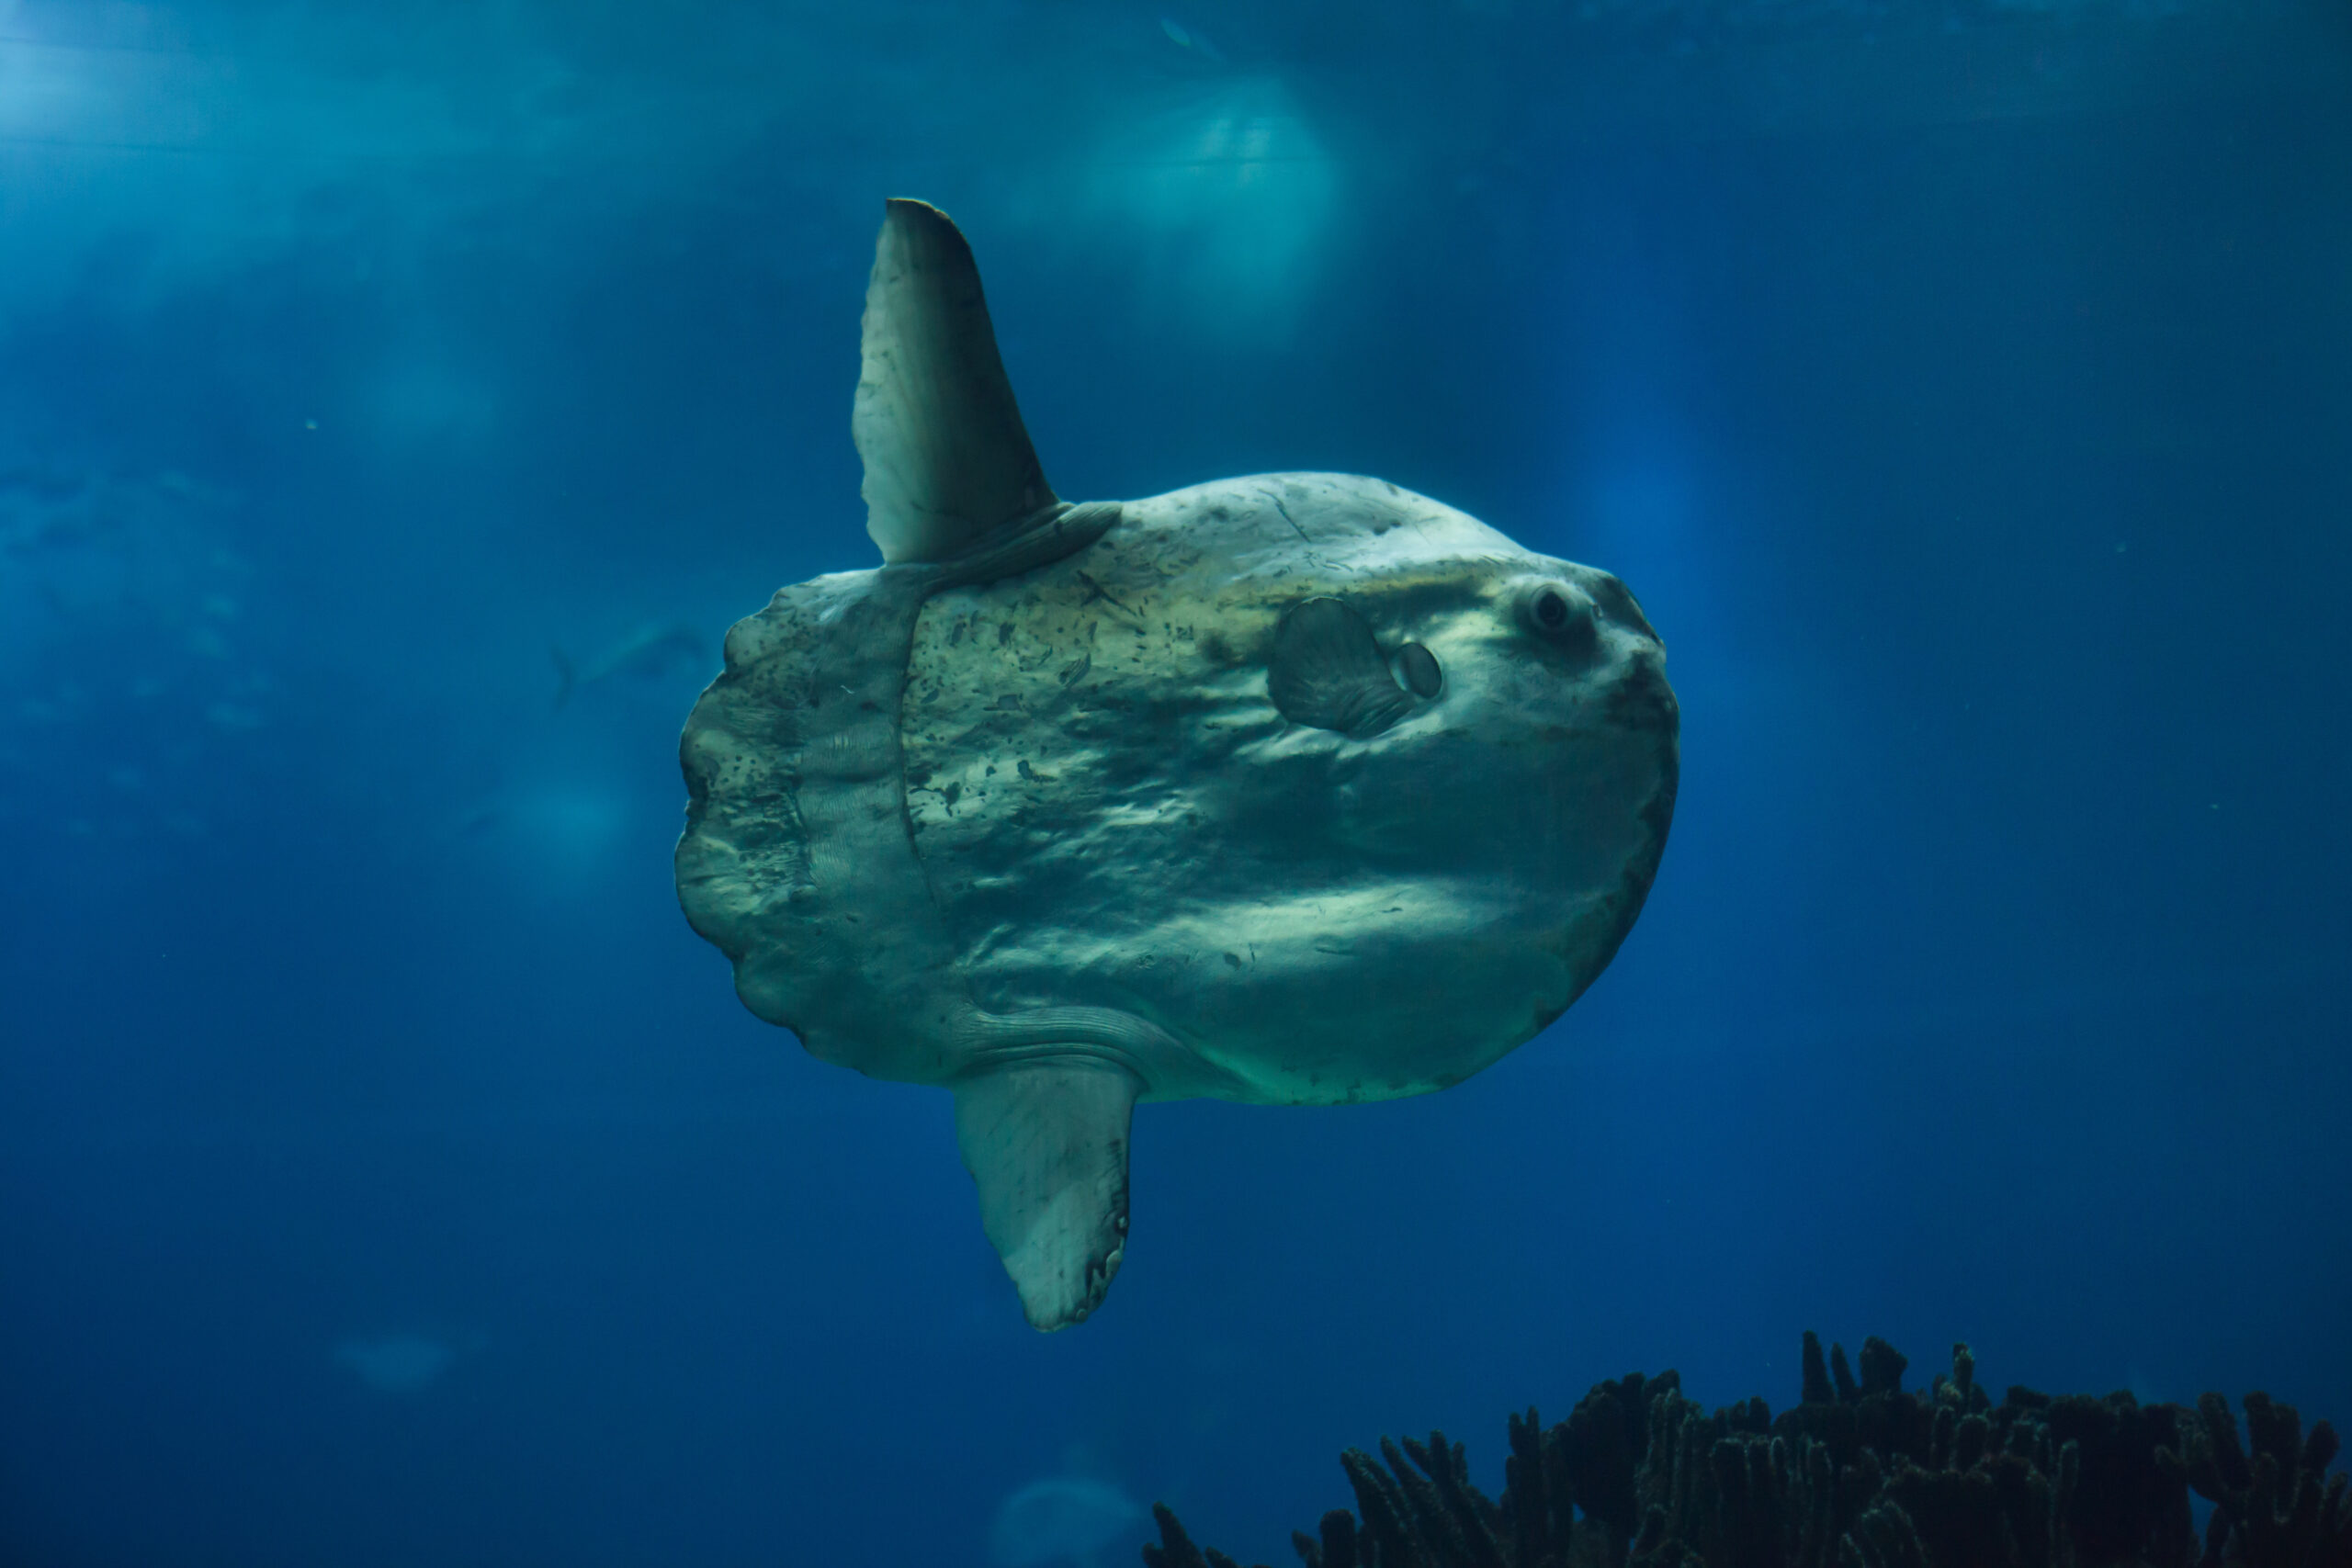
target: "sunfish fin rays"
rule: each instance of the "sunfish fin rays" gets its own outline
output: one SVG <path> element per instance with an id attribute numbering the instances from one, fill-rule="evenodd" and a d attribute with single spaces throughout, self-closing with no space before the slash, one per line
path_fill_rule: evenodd
<path id="1" fill-rule="evenodd" d="M 991 531 L 1054 503 L 1002 366 L 970 246 L 945 214 L 919 199 L 890 199 L 877 243 L 863 321 L 862 365 L 853 414 L 853 435 L 863 462 L 868 531 L 888 563 L 943 561 L 957 556 Z"/>
<path id="2" fill-rule="evenodd" d="M 1032 1325 L 1047 1333 L 1084 1320 L 1102 1302 L 1124 1256 L 1128 1213 L 1127 1159 L 1132 1110 L 1143 1083 L 1124 1066 L 1091 1056 L 1072 1055 L 1016 1060 L 985 1067 L 955 1084 L 956 1127 L 963 1160 L 977 1183 L 985 1232 L 1003 1260 Z"/>
<path id="3" fill-rule="evenodd" d="M 1294 605 L 1278 626 L 1268 681 L 1269 699 L 1286 719 L 1364 739 L 1388 728 L 1413 707 L 1412 699 L 1396 682 L 1368 622 L 1341 600 L 1317 596 Z"/>

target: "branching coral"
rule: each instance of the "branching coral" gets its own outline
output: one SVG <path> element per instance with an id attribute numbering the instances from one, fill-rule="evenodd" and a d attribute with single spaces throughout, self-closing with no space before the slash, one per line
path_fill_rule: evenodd
<path id="1" fill-rule="evenodd" d="M 2013 1386 L 1997 1406 L 1975 1380 L 1975 1360 L 1965 1344 L 1923 1394 L 1903 1389 L 1906 1359 L 1881 1339 L 1865 1340 L 1857 1378 L 1843 1351 L 1805 1334 L 1800 1402 L 1775 1418 L 1760 1397 L 1707 1414 L 1683 1394 L 1676 1372 L 1599 1383 L 1564 1421 L 1545 1429 L 1534 1409 L 1509 1417 L 1504 1494 L 1494 1502 L 1469 1482 L 1466 1449 L 1440 1434 L 1341 1455 L 1358 1507 L 1327 1513 L 1317 1534 L 1293 1537 L 1308 1568 L 2352 1568 L 2352 1500 L 2344 1473 L 2328 1474 L 2339 1440 L 2325 1421 L 2303 1434 L 2298 1412 L 2258 1393 L 2245 1396 L 2246 1441 L 2222 1397 L 2207 1393 L 2197 1407 L 2138 1402 L 2132 1394 L 2052 1396 Z M 1161 1542 L 1142 1549 L 1148 1568 L 1236 1568 L 1230 1557 L 1193 1544 L 1173 1512 L 1159 1506 Z M 2191 1489 L 2214 1505 L 2201 1544 L 2193 1525 Z"/>

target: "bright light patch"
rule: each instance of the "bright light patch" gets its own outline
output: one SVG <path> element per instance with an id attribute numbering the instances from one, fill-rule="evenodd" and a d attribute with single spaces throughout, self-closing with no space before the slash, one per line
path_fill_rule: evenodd
<path id="1" fill-rule="evenodd" d="M 989 1533 L 989 1559 L 999 1568 L 1046 1568 L 1093 1563 L 1116 1543 L 1134 1532 L 1145 1517 L 1142 1509 L 1117 1488 L 1085 1477 L 1066 1476 L 1036 1481 L 1008 1496 L 1000 1506 Z"/>
<path id="2" fill-rule="evenodd" d="M 86 52 L 63 50 L 18 37 L 0 39 L 0 136 L 55 139 L 71 133 L 86 116 L 88 107 L 96 96 Z M 5 10 L 0 10 L 0 27 L 9 23 Z"/>
<path id="3" fill-rule="evenodd" d="M 1705 533 L 1695 453 L 1656 453 L 1646 461 L 1621 462 L 1595 474 L 1584 484 L 1575 513 L 1578 522 L 1568 552 L 1613 571 L 1631 585 L 1661 626 L 1673 626 L 1668 646 L 1693 643 L 1718 610 L 1712 547 Z"/>
<path id="4" fill-rule="evenodd" d="M 1128 237 L 1143 254 L 1141 282 L 1184 310 L 1193 324 L 1256 336 L 1281 327 L 1315 280 L 1318 254 L 1337 203 L 1338 166 L 1282 84 L 1270 77 L 1225 82 L 1179 105 L 1166 106 L 1114 132 L 1096 155 L 1090 182 L 1100 230 Z"/>
<path id="5" fill-rule="evenodd" d="M 622 796 L 586 788 L 559 786 L 523 795 L 514 804 L 513 817 L 519 840 L 529 847 L 544 871 L 560 875 L 594 873 L 608 863 L 624 837 L 628 815 Z"/>

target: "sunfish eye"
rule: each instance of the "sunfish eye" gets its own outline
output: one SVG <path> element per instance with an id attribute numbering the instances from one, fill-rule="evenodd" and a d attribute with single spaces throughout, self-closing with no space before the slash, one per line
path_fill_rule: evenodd
<path id="1" fill-rule="evenodd" d="M 1539 581 L 1521 588 L 1517 602 L 1523 626 L 1546 642 L 1574 654 L 1591 651 L 1598 638 L 1594 603 L 1582 589 L 1566 583 Z"/>

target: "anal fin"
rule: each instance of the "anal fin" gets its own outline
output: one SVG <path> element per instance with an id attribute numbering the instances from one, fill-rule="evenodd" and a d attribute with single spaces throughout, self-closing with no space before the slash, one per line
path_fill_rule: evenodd
<path id="1" fill-rule="evenodd" d="M 1084 1320 L 1101 1303 L 1122 1260 L 1127 1228 L 1127 1158 L 1132 1110 L 1143 1083 L 1124 1066 L 1092 1056 L 1074 1054 L 992 1064 L 955 1084 L 956 1123 L 961 1155 L 978 1189 L 984 1229 L 1014 1282 L 1030 1325 L 1047 1333 Z"/>

